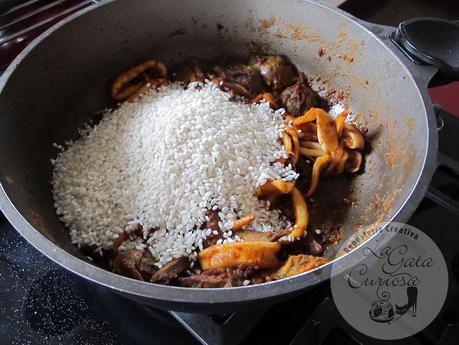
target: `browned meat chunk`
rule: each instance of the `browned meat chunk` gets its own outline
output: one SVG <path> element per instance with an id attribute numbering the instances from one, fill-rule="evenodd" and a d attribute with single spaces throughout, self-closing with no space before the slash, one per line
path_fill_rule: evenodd
<path id="1" fill-rule="evenodd" d="M 262 79 L 260 74 L 253 68 L 249 66 L 241 64 L 234 64 L 224 68 L 219 66 L 215 67 L 215 72 L 220 78 L 231 83 L 239 84 L 245 90 L 247 94 L 246 96 L 254 96 L 258 94 L 264 90 Z M 237 92 L 235 93 L 241 94 L 241 92 Z"/>
<path id="2" fill-rule="evenodd" d="M 181 81 L 187 83 L 199 81 L 197 82 L 204 82 L 208 76 L 209 70 L 209 65 L 205 61 L 195 58 L 194 58 L 184 64 L 178 66 L 174 74 L 174 79 L 177 81 Z"/>
<path id="3" fill-rule="evenodd" d="M 323 254 L 325 249 L 314 237 L 311 233 L 308 233 L 306 237 L 305 242 L 307 249 L 307 253 L 308 253 L 315 256 L 319 256 Z"/>
<path id="4" fill-rule="evenodd" d="M 227 287 L 242 286 L 247 279 L 249 282 L 256 273 L 258 269 L 255 267 L 250 267 L 240 266 L 236 268 L 226 269 L 215 269 L 206 271 L 200 274 L 195 274 L 188 277 L 179 278 L 178 282 L 180 286 L 199 288 L 216 288 Z"/>
<path id="5" fill-rule="evenodd" d="M 143 227 L 139 224 L 136 228 L 129 231 L 124 231 L 118 234 L 118 237 L 114 240 L 114 244 L 113 247 L 115 252 L 117 252 L 122 243 L 128 239 L 132 236 L 142 236 L 142 229 Z"/>
<path id="6" fill-rule="evenodd" d="M 115 251 L 117 251 L 119 247 L 120 247 L 122 243 L 128 239 L 129 239 L 130 233 L 124 231 L 120 233 L 119 233 L 117 238 L 114 241 L 114 246 L 113 246 Z"/>
<path id="7" fill-rule="evenodd" d="M 300 73 L 296 83 L 286 88 L 281 94 L 281 100 L 283 105 L 287 112 L 294 116 L 299 116 L 312 107 L 317 106 L 319 101 L 317 93 L 311 88 L 304 73 Z"/>
<path id="8" fill-rule="evenodd" d="M 183 278 L 179 278 L 178 282 L 180 286 L 190 287 L 197 288 L 215 288 L 226 287 L 239 286 L 238 281 L 235 276 L 230 270 L 226 269 L 227 270 L 210 270 L 200 274 L 195 274 L 188 277 Z"/>
<path id="9" fill-rule="evenodd" d="M 150 252 L 146 250 L 143 255 L 140 262 L 137 267 L 140 274 L 141 274 L 145 281 L 149 281 L 150 280 L 152 276 L 159 269 L 154 265 L 156 261 L 150 253 Z"/>
<path id="10" fill-rule="evenodd" d="M 288 62 L 287 59 L 281 56 L 253 56 L 250 60 L 250 65 L 258 71 L 261 75 L 265 83 L 274 90 L 280 90 L 292 84 L 295 80 L 297 76 L 296 70 L 293 65 Z"/>
<path id="11" fill-rule="evenodd" d="M 177 278 L 189 267 L 190 263 L 188 257 L 181 257 L 172 260 L 166 264 L 156 272 L 152 277 L 150 281 L 154 283 L 168 285 L 172 284 L 177 281 Z"/>
<path id="12" fill-rule="evenodd" d="M 113 263 L 113 268 L 115 272 L 121 274 L 125 276 L 139 280 L 143 280 L 143 278 L 137 267 L 140 263 L 143 255 L 143 251 L 135 249 L 131 249 L 124 252 L 120 253 L 114 258 Z"/>
<path id="13" fill-rule="evenodd" d="M 218 210 L 208 210 L 205 214 L 209 217 L 209 221 L 206 223 L 205 228 L 209 228 L 212 230 L 219 230 L 219 225 L 218 223 L 220 220 L 218 213 Z"/>
<path id="14" fill-rule="evenodd" d="M 79 246 L 79 250 L 86 256 L 90 257 L 94 263 L 101 266 L 106 268 L 110 268 L 111 266 L 111 258 L 112 258 L 114 254 L 114 250 L 110 249 L 106 249 L 98 250 L 98 247 L 94 245 L 84 245 L 80 247 Z"/>

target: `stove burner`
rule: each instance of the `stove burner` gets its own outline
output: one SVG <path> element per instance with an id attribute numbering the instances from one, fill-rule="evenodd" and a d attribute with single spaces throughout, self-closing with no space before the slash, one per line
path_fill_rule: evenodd
<path id="1" fill-rule="evenodd" d="M 170 312 L 191 334 L 203 344 L 224 345 L 239 344 L 254 327 L 263 316 L 266 310 L 256 310 L 248 312 L 241 312 L 223 315 L 212 315 L 214 316 L 174 312 Z"/>

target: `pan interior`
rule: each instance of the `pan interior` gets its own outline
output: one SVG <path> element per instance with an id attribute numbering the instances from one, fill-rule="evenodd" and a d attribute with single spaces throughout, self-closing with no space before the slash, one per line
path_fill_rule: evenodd
<path id="1" fill-rule="evenodd" d="M 67 233 L 55 214 L 49 183 L 52 169 L 50 161 L 57 154 L 51 144 L 77 138 L 77 130 L 108 105 L 110 83 L 119 72 L 146 59 L 155 58 L 170 66 L 191 57 L 210 58 L 226 54 L 246 55 L 253 51 L 286 54 L 298 68 L 315 80 L 315 86 L 338 90 L 355 115 L 358 122 L 368 127 L 368 149 L 364 172 L 351 181 L 339 177 L 332 179 L 319 192 L 326 197 L 340 193 L 339 188 L 350 191 L 355 204 L 325 220 L 342 224 L 345 238 L 368 225 L 391 219 L 405 202 L 414 188 L 424 163 L 428 132 L 425 108 L 415 83 L 404 66 L 378 41 L 361 27 L 343 16 L 313 2 L 292 0 L 272 2 L 260 1 L 168 1 L 128 0 L 110 2 L 66 24 L 39 43 L 15 68 L 0 96 L 0 181 L 10 200 L 32 226 L 52 242 L 76 256 L 81 255 L 70 243 Z M 331 210 L 342 209 L 339 198 L 332 197 L 325 207 Z"/>

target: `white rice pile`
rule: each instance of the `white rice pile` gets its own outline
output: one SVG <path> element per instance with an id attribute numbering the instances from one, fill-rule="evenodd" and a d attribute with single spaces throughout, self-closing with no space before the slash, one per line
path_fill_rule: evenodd
<path id="1" fill-rule="evenodd" d="M 278 212 L 270 210 L 254 194 L 255 188 L 270 179 L 294 180 L 298 177 L 291 167 L 270 163 L 282 156 L 286 156 L 279 139 L 283 132 L 282 110 L 273 112 L 266 103 L 255 105 L 236 100 L 230 100 L 230 96 L 211 83 L 190 85 L 186 90 L 182 85 L 172 83 L 143 97 L 139 102 L 122 104 L 118 109 L 106 113 L 100 124 L 82 130 L 80 139 L 61 151 L 55 160 L 52 184 L 57 214 L 69 229 L 72 242 L 78 245 L 93 245 L 106 249 L 111 248 L 119 233 L 142 224 L 144 231 L 143 237 L 133 242 L 133 246 L 148 248 L 160 266 L 176 257 L 185 256 L 195 259 L 204 239 L 211 234 L 211 229 L 200 229 L 205 222 L 207 209 L 219 210 L 220 228 L 226 243 L 239 239 L 230 232 L 235 219 L 254 213 L 257 219 L 249 228 L 258 231 L 280 231 L 291 225 Z"/>

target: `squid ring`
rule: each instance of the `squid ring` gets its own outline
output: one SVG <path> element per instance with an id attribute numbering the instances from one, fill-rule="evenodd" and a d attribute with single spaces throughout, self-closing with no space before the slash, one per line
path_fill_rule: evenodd
<path id="1" fill-rule="evenodd" d="M 154 79 L 145 84 L 139 88 L 127 98 L 128 103 L 129 102 L 134 102 L 141 98 L 144 95 L 151 89 L 160 87 L 161 86 L 166 85 L 170 82 L 166 79 L 162 78 L 157 78 L 159 79 Z"/>
<path id="2" fill-rule="evenodd" d="M 154 60 L 149 60 L 140 64 L 129 69 L 122 73 L 117 77 L 113 83 L 112 88 L 112 98 L 119 101 L 126 99 L 137 91 L 143 86 L 142 82 L 135 84 L 131 86 L 125 86 L 130 82 L 137 77 L 146 71 L 151 69 L 155 70 L 156 74 L 161 78 L 165 78 L 167 75 L 167 69 L 165 65 L 161 62 Z"/>

